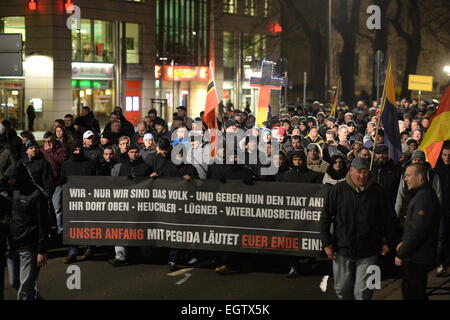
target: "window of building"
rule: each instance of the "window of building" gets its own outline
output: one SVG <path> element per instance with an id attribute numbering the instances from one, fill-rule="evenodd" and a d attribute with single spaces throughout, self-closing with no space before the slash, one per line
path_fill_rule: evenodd
<path id="1" fill-rule="evenodd" d="M 77 24 L 74 20 L 72 27 L 72 60 L 79 62 L 114 62 L 114 49 L 113 23 L 109 21 L 105 21 L 85 19 L 81 19 L 81 29 L 77 31 Z"/>
<path id="2" fill-rule="evenodd" d="M 271 14 L 271 0 L 264 0 L 264 17 L 266 18 L 270 16 Z"/>
<path id="3" fill-rule="evenodd" d="M 264 35 L 244 34 L 243 39 L 243 54 L 244 62 L 247 63 L 255 62 L 259 62 L 265 58 L 267 54 L 267 37 Z"/>
<path id="4" fill-rule="evenodd" d="M 0 19 L 0 34 L 5 34 L 18 33 L 22 34 L 22 41 L 25 41 L 26 36 L 25 19 L 24 17 L 3 17 L 1 18 Z"/>
<path id="5" fill-rule="evenodd" d="M 126 62 L 129 63 L 139 64 L 141 62 L 140 55 L 141 42 L 140 31 L 140 24 L 126 23 L 126 47 L 127 53 Z"/>
<path id="6" fill-rule="evenodd" d="M 256 7 L 255 0 L 245 0 L 245 9 L 244 14 L 250 16 L 255 16 L 256 11 Z"/>
<path id="7" fill-rule="evenodd" d="M 157 53 L 159 58 L 165 58 L 169 61 L 174 60 L 176 65 L 208 65 L 209 58 L 208 25 L 208 0 L 157 0 Z"/>
<path id="8" fill-rule="evenodd" d="M 224 32 L 223 37 L 223 64 L 224 68 L 233 68 L 234 66 L 234 34 L 229 32 Z"/>
<path id="9" fill-rule="evenodd" d="M 237 0 L 223 0 L 224 7 L 223 8 L 223 13 L 230 14 L 236 14 L 237 12 Z"/>
<path id="10" fill-rule="evenodd" d="M 94 46 L 95 62 L 109 62 L 113 61 L 113 45 L 114 47 L 113 38 L 113 26 L 112 22 L 95 20 L 94 23 L 94 36 L 93 38 L 94 42 Z"/>

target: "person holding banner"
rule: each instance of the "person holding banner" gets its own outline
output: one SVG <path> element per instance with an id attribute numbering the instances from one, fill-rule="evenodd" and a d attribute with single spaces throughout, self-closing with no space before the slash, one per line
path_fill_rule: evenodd
<path id="1" fill-rule="evenodd" d="M 93 160 L 89 159 L 85 156 L 83 144 L 80 140 L 76 140 L 72 142 L 70 147 L 69 154 L 70 158 L 63 163 L 61 169 L 61 184 L 66 184 L 68 176 L 96 176 L 96 168 L 95 164 Z M 66 264 L 71 264 L 77 261 L 78 251 L 77 246 L 71 246 L 68 251 L 68 256 L 62 261 Z M 90 248 L 89 246 L 83 256 L 83 257 L 88 258 L 91 254 Z"/>
<path id="2" fill-rule="evenodd" d="M 338 183 L 330 190 L 321 219 L 321 230 L 320 235 L 325 252 L 329 260 L 333 260 L 334 285 L 337 296 L 342 300 L 370 300 L 374 291 L 367 286 L 367 280 L 370 275 L 368 268 L 377 264 L 378 254 L 386 255 L 398 242 L 397 236 L 398 232 L 396 215 L 393 209 L 389 206 L 384 189 L 376 183 L 369 169 L 369 162 L 363 158 L 355 158 L 345 181 Z M 330 232 L 332 224 L 334 232 Z"/>
<path id="3" fill-rule="evenodd" d="M 123 162 L 116 165 L 111 171 L 111 176 L 115 176 L 128 177 L 128 179 L 133 180 L 139 177 L 144 178 L 149 176 L 152 171 L 151 167 L 148 167 L 140 155 L 140 149 L 138 145 L 134 144 L 128 147 L 127 158 L 128 156 L 128 161 Z M 122 246 L 115 246 L 115 258 L 108 260 L 109 263 L 116 267 L 121 266 L 127 265 L 129 264 L 127 252 L 127 248 Z"/>

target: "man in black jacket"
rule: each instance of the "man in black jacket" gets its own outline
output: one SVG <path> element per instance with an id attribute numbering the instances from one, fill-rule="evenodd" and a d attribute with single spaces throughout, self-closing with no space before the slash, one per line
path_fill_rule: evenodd
<path id="1" fill-rule="evenodd" d="M 165 137 L 161 137 L 158 142 L 157 153 L 151 155 L 146 159 L 146 163 L 152 170 L 151 178 L 168 177 L 182 177 L 186 180 L 190 180 L 192 178 L 196 176 L 196 171 L 194 167 L 190 164 L 184 164 L 182 163 L 178 165 L 172 162 L 171 157 L 172 147 L 169 139 Z"/>
<path id="2" fill-rule="evenodd" d="M 26 157 L 19 160 L 18 163 L 24 166 L 29 170 L 33 179 L 33 184 L 37 185 L 41 188 L 43 193 L 48 197 L 53 193 L 54 184 L 51 166 L 50 165 L 39 151 L 39 145 L 34 141 L 28 141 L 25 146 Z M 35 186 L 28 185 L 24 185 L 23 188 L 26 189 L 30 188 L 34 190 Z"/>
<path id="3" fill-rule="evenodd" d="M 136 145 L 131 145 L 128 149 L 128 160 L 124 162 L 118 164 L 113 168 L 111 172 L 111 176 L 128 177 L 131 181 L 138 177 L 141 178 L 148 177 L 152 171 L 150 167 L 148 167 L 140 155 L 140 148 Z M 108 262 L 114 266 L 123 266 L 129 264 L 127 252 L 127 248 L 123 246 L 115 246 L 115 258 L 109 260 Z"/>
<path id="4" fill-rule="evenodd" d="M 17 300 L 36 300 L 39 296 L 37 289 L 37 281 L 39 273 L 39 269 L 45 266 L 47 262 L 47 256 L 46 256 L 48 236 L 50 226 L 48 210 L 48 195 L 50 194 L 52 185 L 50 165 L 42 158 L 38 158 L 38 146 L 33 142 L 29 141 L 27 144 L 27 159 L 23 159 L 16 164 L 11 165 L 5 174 L 9 178 L 9 182 L 13 187 L 11 228 L 12 250 L 17 258 L 13 260 L 19 264 L 17 268 L 20 272 L 19 284 L 17 295 Z M 14 279 L 12 283 L 16 283 Z"/>
<path id="5" fill-rule="evenodd" d="M 97 167 L 97 175 L 100 176 L 111 176 L 111 173 L 113 168 L 118 162 L 115 158 L 115 152 L 113 147 L 111 146 L 106 146 L 103 150 L 103 158 L 100 162 Z"/>
<path id="6" fill-rule="evenodd" d="M 388 203 L 384 189 L 376 183 L 370 173 L 368 160 L 356 157 L 353 161 L 346 180 L 333 186 L 329 193 L 321 219 L 321 239 L 326 254 L 329 260 L 333 260 L 333 269 L 336 293 L 339 299 L 350 300 L 371 300 L 373 290 L 367 286 L 367 280 L 370 274 L 366 273 L 369 267 L 376 264 L 377 257 L 380 252 L 385 256 L 397 242 L 397 221 L 393 206 Z M 330 230 L 333 223 L 334 229 L 333 235 Z"/>
<path id="7" fill-rule="evenodd" d="M 102 157 L 102 152 L 100 148 L 99 149 L 98 144 L 96 141 L 96 135 L 91 130 L 87 131 L 83 134 L 83 138 L 84 156 L 94 162 L 95 165 L 98 165 Z"/>
<path id="8" fill-rule="evenodd" d="M 91 130 L 98 134 L 100 134 L 100 126 L 99 121 L 95 118 L 94 114 L 89 107 L 83 107 L 81 112 L 84 124 L 85 124 L 89 131 L 90 130 Z"/>
<path id="9" fill-rule="evenodd" d="M 408 207 L 404 228 L 404 232 L 402 241 L 397 247 L 397 256 L 395 260 L 395 264 L 402 267 L 403 278 L 402 287 L 402 295 L 404 300 L 427 300 L 426 291 L 427 286 L 428 274 L 433 268 L 435 263 L 439 233 L 440 217 L 440 208 L 439 201 L 436 195 L 427 180 L 427 169 L 423 165 L 417 164 L 413 164 L 408 167 L 405 173 L 405 181 L 409 189 L 413 196 Z"/>
<path id="10" fill-rule="evenodd" d="M 323 174 L 308 169 L 306 156 L 304 151 L 294 151 L 288 154 L 288 158 L 290 165 L 290 169 L 284 173 L 283 182 L 302 183 L 322 183 L 323 178 Z"/>
<path id="11" fill-rule="evenodd" d="M 33 130 L 34 132 L 34 121 L 36 117 L 36 115 L 33 103 L 32 101 L 29 106 L 28 106 L 26 111 L 28 119 L 28 130 L 32 132 Z"/>
<path id="12" fill-rule="evenodd" d="M 389 200 L 390 204 L 395 205 L 398 189 L 400 183 L 401 175 L 401 166 L 397 164 L 391 159 L 389 157 L 389 150 L 387 145 L 377 145 L 374 150 L 374 165 L 372 169 L 373 174 L 377 183 L 386 189 L 386 194 Z"/>
<path id="13" fill-rule="evenodd" d="M 0 194 L 0 301 L 4 299 L 4 273 L 6 265 L 6 257 L 7 241 L 9 233 L 9 223 L 11 212 L 11 202 L 6 193 L 6 197 L 2 191 Z"/>
<path id="14" fill-rule="evenodd" d="M 86 157 L 83 152 L 83 143 L 79 140 L 74 140 L 70 146 L 69 159 L 64 162 L 61 169 L 61 184 L 65 184 L 67 181 L 67 177 L 72 176 L 96 176 L 96 168 L 94 162 Z M 67 257 L 63 261 L 64 263 L 69 264 L 76 262 L 77 260 L 78 251 L 76 245 L 69 248 Z M 89 246 L 82 258 L 89 258 L 91 255 L 91 251 Z"/>
<path id="15" fill-rule="evenodd" d="M 441 160 L 436 167 L 435 172 L 439 178 L 442 194 L 441 218 L 439 242 L 438 246 L 437 261 L 438 268 L 437 273 L 438 276 L 446 276 L 448 266 L 450 266 L 450 144 L 446 143 L 444 146 L 441 155 Z"/>

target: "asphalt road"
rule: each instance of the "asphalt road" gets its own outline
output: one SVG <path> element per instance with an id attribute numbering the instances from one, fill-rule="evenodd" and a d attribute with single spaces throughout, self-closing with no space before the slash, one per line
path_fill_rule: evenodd
<path id="1" fill-rule="evenodd" d="M 81 289 L 68 290 L 67 281 L 72 274 L 67 273 L 68 265 L 63 264 L 62 260 L 66 253 L 64 248 L 52 250 L 49 254 L 48 265 L 40 272 L 38 288 L 44 300 L 203 300 L 332 300 L 336 299 L 332 286 L 332 279 L 328 283 L 328 289 L 325 293 L 320 290 L 319 285 L 328 268 L 328 261 L 319 261 L 316 267 L 312 268 L 306 261 L 301 264 L 301 277 L 287 280 L 286 275 L 288 268 L 288 258 L 276 256 L 249 256 L 246 264 L 248 271 L 244 273 L 236 273 L 226 276 L 221 276 L 215 273 L 209 264 L 194 268 L 182 269 L 174 274 L 169 271 L 166 258 L 168 253 L 167 249 L 157 249 L 149 256 L 132 265 L 120 267 L 114 267 L 107 262 L 112 252 L 112 248 L 99 248 L 92 260 L 77 263 L 80 269 L 81 277 Z M 15 299 L 15 290 L 7 286 L 5 293 L 5 299 L 10 300 Z"/>

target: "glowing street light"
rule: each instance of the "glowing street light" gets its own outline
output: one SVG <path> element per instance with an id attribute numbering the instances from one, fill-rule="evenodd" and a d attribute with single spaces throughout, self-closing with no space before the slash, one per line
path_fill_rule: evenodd
<path id="1" fill-rule="evenodd" d="M 445 66 L 443 70 L 446 74 L 447 73 L 448 76 L 450 76 L 450 66 Z"/>

